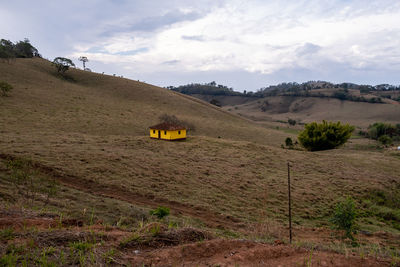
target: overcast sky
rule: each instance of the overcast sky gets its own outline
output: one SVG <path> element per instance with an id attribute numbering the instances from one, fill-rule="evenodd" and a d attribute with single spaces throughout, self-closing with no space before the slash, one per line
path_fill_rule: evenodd
<path id="1" fill-rule="evenodd" d="M 86 56 L 90 59 L 86 66 L 94 71 L 115 74 L 161 86 L 178 85 L 194 82 L 208 82 L 213 81 L 230 86 L 237 90 L 255 90 L 261 87 L 282 82 L 317 80 L 371 84 L 389 83 L 400 85 L 400 0 L 394 0 L 268 0 L 199 0 L 195 1 L 181 0 L 71 0 L 67 1 L 51 0 L 0 0 L 0 38 L 16 41 L 28 38 L 44 57 L 51 59 L 58 56 L 69 57 L 79 66 L 78 56 Z"/>

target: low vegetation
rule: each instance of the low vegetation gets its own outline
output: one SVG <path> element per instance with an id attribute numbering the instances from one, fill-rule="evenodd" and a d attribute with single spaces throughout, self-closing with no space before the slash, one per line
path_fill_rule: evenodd
<path id="1" fill-rule="evenodd" d="M 348 197 L 343 201 L 337 204 L 332 218 L 332 222 L 334 225 L 336 229 L 343 230 L 345 233 L 345 237 L 354 240 L 354 238 L 353 234 L 356 233 L 357 226 L 356 225 L 356 219 L 357 213 L 355 204 L 354 200 L 350 197 Z"/>
<path id="2" fill-rule="evenodd" d="M 25 160 L 13 159 L 9 159 L 6 164 L 9 174 L 6 179 L 8 181 L 14 186 L 13 195 L 14 199 L 17 199 L 22 196 L 25 200 L 27 204 L 31 204 L 36 198 L 41 197 L 44 201 L 46 205 L 52 197 L 56 196 L 58 189 L 57 183 L 55 179 L 49 179 L 40 174 L 33 169 L 31 162 Z"/>
<path id="3" fill-rule="evenodd" d="M 0 59 L 6 60 L 6 61 L 10 62 L 10 60 L 17 58 L 24 58 L 41 57 L 41 56 L 36 48 L 32 45 L 30 43 L 29 39 L 24 39 L 24 41 L 19 41 L 15 44 L 9 40 L 1 39 L 0 42 Z"/>
<path id="4" fill-rule="evenodd" d="M 70 59 L 61 57 L 57 57 L 53 60 L 53 64 L 56 68 L 59 73 L 63 74 L 71 67 L 76 65 Z"/>
<path id="5" fill-rule="evenodd" d="M 242 95 L 242 93 L 234 91 L 233 88 L 230 88 L 226 86 L 218 84 L 214 81 L 211 81 L 213 82 L 203 84 L 195 83 L 179 86 L 178 87 L 170 86 L 166 87 L 171 90 L 185 94 L 190 94 L 188 95 L 197 94 L 203 94 L 212 95 L 217 96 L 215 95 L 235 96 Z"/>
<path id="6" fill-rule="evenodd" d="M 336 123 L 323 121 L 322 123 L 318 123 L 314 122 L 305 125 L 305 129 L 299 134 L 298 139 L 301 145 L 306 149 L 310 151 L 315 151 L 333 149 L 338 147 L 342 145 L 347 142 L 350 137 L 352 132 L 354 131 L 354 127 L 347 124 L 343 125 L 339 122 Z"/>
<path id="7" fill-rule="evenodd" d="M 150 215 L 156 216 L 158 219 L 162 219 L 170 214 L 170 209 L 166 207 L 161 207 L 163 206 L 159 207 L 155 209 L 150 211 Z"/>
<path id="8" fill-rule="evenodd" d="M 0 90 L 2 94 L 2 96 L 7 96 L 9 91 L 10 92 L 13 88 L 13 86 L 6 82 L 2 81 L 0 81 Z"/>

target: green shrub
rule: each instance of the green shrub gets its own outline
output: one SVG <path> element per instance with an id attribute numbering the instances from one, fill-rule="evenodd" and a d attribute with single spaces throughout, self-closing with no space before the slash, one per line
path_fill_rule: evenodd
<path id="1" fill-rule="evenodd" d="M 296 120 L 289 118 L 288 121 L 289 125 L 293 126 L 296 125 Z"/>
<path id="2" fill-rule="evenodd" d="M 2 93 L 2 96 L 7 96 L 7 93 L 13 89 L 13 88 L 10 84 L 6 83 L 8 82 L 0 81 L 0 89 Z"/>
<path id="3" fill-rule="evenodd" d="M 160 219 L 161 219 L 169 215 L 170 213 L 170 209 L 166 207 L 159 207 L 155 209 L 150 211 L 150 215 L 152 215 L 156 216 Z"/>
<path id="4" fill-rule="evenodd" d="M 311 123 L 305 125 L 305 129 L 299 134 L 298 138 L 301 145 L 306 149 L 310 151 L 317 151 L 322 150 L 333 149 L 340 146 L 347 142 L 350 137 L 352 132 L 354 131 L 354 127 L 347 124 L 342 126 L 340 122 L 337 123 L 324 121 L 320 124 L 315 122 Z"/>
<path id="5" fill-rule="evenodd" d="M 350 197 L 347 197 L 345 201 L 338 203 L 335 208 L 333 217 L 332 217 L 331 221 L 334 225 L 336 229 L 343 230 L 345 231 L 345 237 L 349 238 L 354 241 L 353 233 L 357 232 L 356 231 L 356 219 L 357 213 L 355 204 L 354 200 Z"/>
<path id="6" fill-rule="evenodd" d="M 293 148 L 293 142 L 291 138 L 289 137 L 288 136 L 285 140 L 285 143 L 286 147 Z"/>
<path id="7" fill-rule="evenodd" d="M 392 143 L 392 139 L 387 135 L 383 135 L 379 137 L 378 140 L 378 141 L 384 145 L 390 145 Z"/>
<path id="8" fill-rule="evenodd" d="M 381 136 L 386 135 L 390 136 L 391 137 L 395 135 L 396 135 L 397 131 L 396 126 L 386 123 L 378 122 L 373 124 L 368 127 L 368 136 L 372 139 L 378 140 Z"/>

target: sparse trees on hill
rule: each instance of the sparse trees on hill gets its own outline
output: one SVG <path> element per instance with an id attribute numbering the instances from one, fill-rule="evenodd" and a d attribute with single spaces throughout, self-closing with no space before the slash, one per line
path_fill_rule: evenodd
<path id="1" fill-rule="evenodd" d="M 75 65 L 70 59 L 61 57 L 58 57 L 53 60 L 53 64 L 57 69 L 58 72 L 62 74 L 64 74 L 71 66 L 75 66 Z"/>
<path id="2" fill-rule="evenodd" d="M 20 41 L 15 44 L 8 40 L 2 39 L 0 41 L 0 58 L 4 59 L 8 61 L 15 58 L 24 58 L 41 57 L 41 56 L 38 51 L 35 47 L 31 45 L 29 39 L 24 39 L 24 41 Z"/>
<path id="3" fill-rule="evenodd" d="M 310 151 L 315 151 L 333 149 L 338 147 L 342 145 L 347 142 L 350 137 L 352 132 L 354 131 L 354 127 L 347 124 L 342 126 L 340 122 L 335 123 L 323 121 L 323 122 L 319 124 L 315 122 L 311 123 L 305 125 L 305 129 L 299 134 L 298 139 L 301 145 L 306 149 Z"/>
<path id="4" fill-rule="evenodd" d="M 9 40 L 1 39 L 0 42 L 0 58 L 2 58 L 4 60 L 9 61 L 14 58 L 15 58 L 14 48 L 14 44 L 10 41 Z"/>
<path id="5" fill-rule="evenodd" d="M 20 41 L 15 44 L 15 48 L 14 48 L 16 53 L 16 57 L 21 58 L 25 58 L 40 57 L 40 55 L 37 49 L 31 45 L 29 39 L 25 38 L 24 41 Z"/>

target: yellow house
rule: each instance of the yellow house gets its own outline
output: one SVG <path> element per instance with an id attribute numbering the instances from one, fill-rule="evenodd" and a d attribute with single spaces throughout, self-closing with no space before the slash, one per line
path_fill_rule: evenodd
<path id="1" fill-rule="evenodd" d="M 152 138 L 170 140 L 175 140 L 186 139 L 186 128 L 180 125 L 165 122 L 150 127 L 150 137 Z"/>

